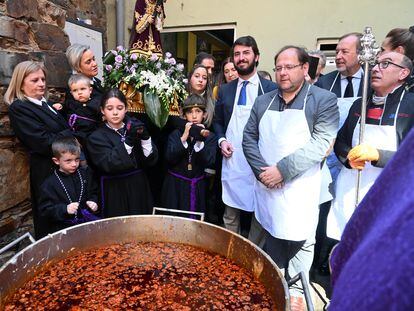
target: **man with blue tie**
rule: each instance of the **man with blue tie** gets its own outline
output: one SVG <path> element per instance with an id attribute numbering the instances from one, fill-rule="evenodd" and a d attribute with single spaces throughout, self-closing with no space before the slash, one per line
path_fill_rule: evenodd
<path id="1" fill-rule="evenodd" d="M 223 218 L 225 227 L 233 232 L 240 233 L 240 211 L 253 212 L 255 208 L 253 192 L 253 188 L 255 177 L 243 154 L 242 145 L 243 130 L 248 119 L 254 102 L 258 96 L 276 89 L 276 84 L 268 80 L 260 78 L 257 73 L 257 68 L 260 54 L 255 39 L 249 35 L 237 39 L 232 46 L 232 60 L 240 78 L 221 86 L 218 94 L 213 125 L 218 138 L 218 143 L 223 156 L 222 173 L 223 201 L 226 206 Z"/>

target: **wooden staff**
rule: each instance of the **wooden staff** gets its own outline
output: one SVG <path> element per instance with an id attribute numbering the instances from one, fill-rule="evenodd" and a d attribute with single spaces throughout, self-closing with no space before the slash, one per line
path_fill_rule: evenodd
<path id="1" fill-rule="evenodd" d="M 376 43 L 374 35 L 372 33 L 372 27 L 365 27 L 363 35 L 361 39 L 361 50 L 358 56 L 359 61 L 364 69 L 363 91 L 362 94 L 361 115 L 360 120 L 359 144 L 363 143 L 364 137 L 366 118 L 366 110 L 368 93 L 369 79 L 369 74 L 370 66 L 375 66 L 378 54 L 380 50 Z M 359 202 L 361 177 L 362 173 L 362 170 L 358 170 L 357 177 L 356 185 L 355 206 L 358 206 Z"/>

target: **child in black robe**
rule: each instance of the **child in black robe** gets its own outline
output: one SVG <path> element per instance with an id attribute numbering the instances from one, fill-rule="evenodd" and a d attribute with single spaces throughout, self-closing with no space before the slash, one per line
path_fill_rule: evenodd
<path id="1" fill-rule="evenodd" d="M 149 184 L 143 168 L 156 164 L 158 153 L 143 123 L 135 119 L 126 117 L 126 98 L 118 89 L 112 89 L 103 95 L 101 106 L 101 111 L 104 116 L 105 124 L 92 133 L 87 139 L 87 148 L 90 163 L 100 175 L 101 193 L 101 204 L 105 217 L 111 217 L 128 215 L 147 214 L 152 213 L 153 202 Z"/>
<path id="2" fill-rule="evenodd" d="M 98 196 L 98 190 L 96 182 L 94 182 L 90 169 L 86 168 L 79 168 L 80 145 L 75 138 L 68 137 L 58 139 L 52 144 L 53 162 L 59 166 L 41 185 L 41 191 L 39 201 L 39 210 L 41 215 L 49 225 L 46 233 L 51 233 L 73 225 L 99 219 L 95 214 L 98 208 L 97 202 Z"/>
<path id="3" fill-rule="evenodd" d="M 100 109 L 101 95 L 99 94 L 92 97 L 92 93 L 93 89 L 91 85 L 91 79 L 81 74 L 74 74 L 69 78 L 68 83 L 72 99 L 65 102 L 64 110 L 60 104 L 54 104 L 53 107 L 58 110 L 63 109 L 62 113 L 66 115 L 70 128 L 74 131 L 74 135 L 82 145 L 83 149 L 85 148 L 86 139 L 93 131 L 97 129 L 102 120 L 102 115 Z"/>
<path id="4" fill-rule="evenodd" d="M 67 102 L 66 110 L 68 119 L 69 125 L 75 133 L 75 136 L 78 137 L 82 145 L 85 140 L 92 132 L 98 128 L 98 126 L 102 120 L 102 115 L 100 109 L 101 96 L 99 95 L 91 97 L 92 91 L 91 80 L 87 77 L 81 74 L 75 74 L 70 77 L 68 81 L 69 88 L 74 100 Z"/>
<path id="5" fill-rule="evenodd" d="M 205 212 L 206 204 L 206 199 L 205 195 L 206 189 L 205 168 L 212 166 L 215 162 L 216 148 L 216 141 L 215 136 L 212 132 L 207 138 L 198 138 L 198 140 L 190 136 L 190 129 L 193 123 L 203 128 L 206 114 L 206 103 L 204 98 L 196 94 L 192 94 L 184 101 L 183 108 L 183 114 L 187 122 L 184 131 L 178 129 L 173 131 L 169 136 L 167 145 L 166 158 L 168 165 L 168 172 L 164 180 L 162 196 L 162 205 L 166 208 L 200 212 Z"/>

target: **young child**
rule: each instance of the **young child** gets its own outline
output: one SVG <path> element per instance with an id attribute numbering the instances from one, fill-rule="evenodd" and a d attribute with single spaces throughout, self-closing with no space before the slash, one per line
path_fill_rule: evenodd
<path id="1" fill-rule="evenodd" d="M 97 128 L 102 119 L 102 115 L 100 109 L 100 104 L 101 96 L 95 96 L 91 99 L 92 88 L 90 79 L 82 74 L 74 74 L 69 78 L 68 83 L 70 90 L 74 100 L 68 101 L 66 103 L 65 111 L 67 116 L 69 125 L 74 132 L 75 137 L 77 137 L 83 148 L 84 147 L 86 138 Z"/>
<path id="2" fill-rule="evenodd" d="M 206 199 L 205 194 L 206 190 L 205 169 L 214 165 L 216 152 L 216 140 L 213 132 L 203 141 L 195 139 L 188 134 L 193 123 L 203 128 L 206 115 L 206 103 L 204 98 L 199 95 L 192 94 L 183 102 L 183 115 L 187 122 L 184 131 L 178 129 L 172 132 L 169 136 L 167 145 L 166 158 L 169 170 L 163 184 L 162 205 L 167 208 L 201 212 L 205 212 L 206 204 Z"/>
<path id="3" fill-rule="evenodd" d="M 92 133 L 87 140 L 87 150 L 90 157 L 90 163 L 99 173 L 101 180 L 101 204 L 105 217 L 142 214 L 148 214 L 152 212 L 153 202 L 149 184 L 143 168 L 156 164 L 158 152 L 142 122 L 125 116 L 127 107 L 125 96 L 117 89 L 111 89 L 102 96 L 101 111 L 105 120 L 105 124 Z"/>
<path id="4" fill-rule="evenodd" d="M 80 146 L 76 139 L 71 137 L 64 137 L 56 140 L 52 145 L 53 161 L 59 168 L 54 171 L 43 183 L 41 187 L 41 193 L 39 199 L 39 210 L 41 215 L 50 225 L 48 233 L 52 233 L 72 225 L 99 219 L 99 217 L 94 214 L 97 210 L 98 188 L 92 177 L 92 172 L 87 168 L 79 168 Z"/>

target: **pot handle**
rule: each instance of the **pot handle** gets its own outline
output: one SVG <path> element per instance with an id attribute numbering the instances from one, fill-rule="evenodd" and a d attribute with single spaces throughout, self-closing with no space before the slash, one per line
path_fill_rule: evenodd
<path id="1" fill-rule="evenodd" d="M 299 280 L 301 281 L 307 307 L 307 310 L 310 311 L 314 311 L 314 309 L 307 281 L 305 275 L 303 271 L 302 271 L 290 279 L 287 283 L 289 287 L 294 284 L 298 282 Z"/>
<path id="2" fill-rule="evenodd" d="M 185 214 L 192 215 L 200 217 L 200 221 L 204 222 L 205 214 L 201 212 L 185 211 L 186 210 L 171 209 L 156 207 L 155 208 L 154 206 L 152 215 L 156 215 L 156 211 L 161 211 L 165 212 L 174 213 Z"/>
<path id="3" fill-rule="evenodd" d="M 0 250 L 0 254 L 4 253 L 6 251 L 14 246 L 19 243 L 26 238 L 27 238 L 30 240 L 31 244 L 36 242 L 35 241 L 35 240 L 29 232 L 27 232 L 15 240 L 8 244 L 2 248 Z"/>

